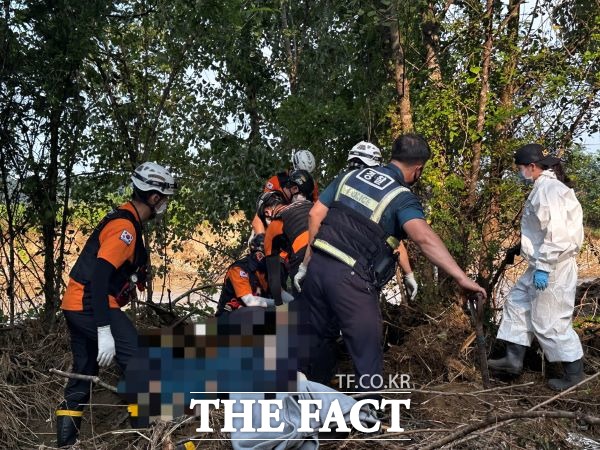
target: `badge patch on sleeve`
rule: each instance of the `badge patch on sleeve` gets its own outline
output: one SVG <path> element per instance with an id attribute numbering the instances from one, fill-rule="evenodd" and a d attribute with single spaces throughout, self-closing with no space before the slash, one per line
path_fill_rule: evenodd
<path id="1" fill-rule="evenodd" d="M 241 270 L 239 272 L 240 277 L 244 278 L 248 278 L 248 275 L 245 271 Z"/>
<path id="2" fill-rule="evenodd" d="M 127 230 L 123 230 L 119 238 L 129 246 L 132 242 L 134 238 L 132 234 L 128 231 Z"/>
<path id="3" fill-rule="evenodd" d="M 272 182 L 267 182 L 266 185 L 266 189 L 272 190 L 274 187 Z"/>

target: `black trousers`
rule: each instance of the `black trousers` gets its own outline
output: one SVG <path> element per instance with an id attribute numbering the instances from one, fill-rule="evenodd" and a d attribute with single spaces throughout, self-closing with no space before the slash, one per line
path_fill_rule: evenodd
<path id="1" fill-rule="evenodd" d="M 335 343 L 341 330 L 344 341 L 353 361 L 357 381 L 361 378 L 361 384 L 355 388 L 363 391 L 376 390 L 372 382 L 379 387 L 380 381 L 377 377 L 373 380 L 373 375 L 383 376 L 382 321 L 377 289 L 370 283 L 358 276 L 351 267 L 316 250 L 312 256 L 302 288 L 302 300 L 306 301 L 310 311 L 310 324 L 313 334 L 310 353 L 310 365 L 309 376 L 315 381 L 328 384 L 331 379 L 335 365 Z"/>
<path id="2" fill-rule="evenodd" d="M 97 353 L 98 353 L 97 326 L 92 312 L 85 311 L 79 312 L 63 310 L 70 333 L 71 348 L 73 359 L 73 367 L 72 372 L 81 374 L 94 376 L 98 374 Z M 128 317 L 119 309 L 110 308 L 109 313 L 111 332 L 115 341 L 116 361 L 123 371 L 136 350 L 138 338 L 137 331 Z M 84 404 L 89 402 L 91 387 L 91 381 L 69 379 L 64 394 L 65 401 L 60 407 L 64 409 L 75 410 L 82 410 Z"/>

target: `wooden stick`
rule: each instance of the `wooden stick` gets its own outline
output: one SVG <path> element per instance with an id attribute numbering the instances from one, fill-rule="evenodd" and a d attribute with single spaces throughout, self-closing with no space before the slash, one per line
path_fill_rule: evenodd
<path id="1" fill-rule="evenodd" d="M 468 396 L 477 396 L 477 394 L 481 394 L 492 393 L 492 392 L 506 390 L 514 388 L 530 386 L 536 383 L 534 381 L 521 384 L 496 387 L 491 389 L 468 392 L 456 391 L 458 392 L 428 390 L 415 388 L 408 388 L 404 390 L 400 389 L 396 389 L 392 390 L 388 389 L 379 390 L 371 392 L 372 393 L 392 394 L 397 393 L 401 393 L 410 394 L 415 393 L 429 395 L 452 396 L 460 395 L 461 396 L 467 395 Z M 347 394 L 352 397 L 359 397 L 365 395 L 365 392 L 356 392 L 358 393 Z"/>
<path id="2" fill-rule="evenodd" d="M 425 433 L 441 433 L 439 432 L 447 433 L 453 431 L 453 429 L 447 428 L 426 428 L 428 429 L 423 429 L 407 430 L 403 432 L 386 433 L 375 436 L 371 439 L 384 439 L 392 437 L 402 437 L 408 435 L 418 434 Z M 382 426 L 382 429 L 386 429 L 390 427 Z"/>
<path id="3" fill-rule="evenodd" d="M 50 372 L 66 378 L 90 381 L 103 387 L 106 389 L 116 393 L 117 392 L 117 388 L 101 380 L 98 376 L 95 376 L 66 372 L 53 368 L 49 369 Z"/>
<path id="4" fill-rule="evenodd" d="M 480 394 L 489 393 L 497 391 L 506 390 L 519 387 L 524 387 L 532 385 L 536 383 L 532 381 L 526 383 L 514 385 L 502 386 L 489 389 L 486 389 L 472 392 L 472 394 Z"/>

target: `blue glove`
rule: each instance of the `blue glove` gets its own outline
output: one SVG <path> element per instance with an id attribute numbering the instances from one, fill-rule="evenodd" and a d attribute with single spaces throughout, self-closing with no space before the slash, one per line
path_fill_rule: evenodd
<path id="1" fill-rule="evenodd" d="M 534 274 L 534 285 L 537 290 L 543 290 L 547 288 L 548 284 L 548 282 L 549 272 L 544 271 L 540 270 L 536 270 Z"/>

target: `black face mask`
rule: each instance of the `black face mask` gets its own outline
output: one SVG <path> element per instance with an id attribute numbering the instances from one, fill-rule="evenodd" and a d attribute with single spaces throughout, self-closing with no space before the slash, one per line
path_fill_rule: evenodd
<path id="1" fill-rule="evenodd" d="M 413 187 L 420 179 L 422 175 L 422 168 L 419 172 L 418 177 L 415 173 L 415 175 L 412 182 L 408 184 L 410 185 L 409 186 Z"/>

